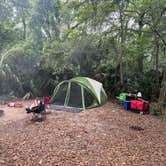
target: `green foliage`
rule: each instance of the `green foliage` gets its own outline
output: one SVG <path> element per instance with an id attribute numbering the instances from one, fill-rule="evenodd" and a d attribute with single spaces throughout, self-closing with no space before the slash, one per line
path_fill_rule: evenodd
<path id="1" fill-rule="evenodd" d="M 8 45 L 13 42 L 16 37 L 16 36 L 13 30 L 12 29 L 5 26 L 1 24 L 0 25 L 0 52 L 2 48 L 3 49 L 6 45 Z"/>
<path id="2" fill-rule="evenodd" d="M 22 96 L 27 92 L 31 91 L 34 95 L 39 96 L 47 94 L 51 94 L 54 87 L 59 81 L 70 78 L 74 76 L 88 76 L 96 79 L 102 82 L 109 95 L 116 95 L 123 90 L 129 91 L 132 90 L 141 90 L 144 96 L 149 99 L 155 99 L 158 97 L 161 78 L 161 73 L 166 63 L 165 58 L 166 54 L 165 27 L 166 23 L 165 14 L 164 0 L 153 0 L 125 1 L 121 0 L 117 1 L 113 0 L 97 1 L 90 0 L 86 1 L 70 0 L 72 1 L 54 0 L 23 0 L 21 1 L 17 0 L 0 2 L 0 81 L 1 93 L 13 93 L 18 96 Z"/>

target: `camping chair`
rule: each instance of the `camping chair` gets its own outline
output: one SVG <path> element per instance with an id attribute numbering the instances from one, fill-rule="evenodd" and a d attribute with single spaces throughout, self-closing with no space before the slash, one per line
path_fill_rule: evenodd
<path id="1" fill-rule="evenodd" d="M 31 120 L 35 121 L 40 120 L 46 120 L 46 111 L 44 107 L 44 105 L 42 109 L 40 105 L 39 105 L 31 108 L 26 108 L 27 113 L 32 113 L 32 116 Z"/>
<path id="2" fill-rule="evenodd" d="M 33 112 L 32 113 L 32 120 L 46 120 L 46 110 L 45 109 L 41 111 L 37 111 L 39 110 L 39 106 L 35 107 Z"/>

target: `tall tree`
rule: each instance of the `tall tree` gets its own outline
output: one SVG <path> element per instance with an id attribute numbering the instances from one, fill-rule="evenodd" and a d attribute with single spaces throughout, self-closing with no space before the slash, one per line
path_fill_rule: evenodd
<path id="1" fill-rule="evenodd" d="M 31 26 L 35 33 L 38 37 L 44 37 L 48 40 L 55 39 L 55 38 L 58 39 L 59 37 L 59 31 L 60 15 L 59 17 L 60 4 L 59 0 L 40 0 L 36 2 L 35 7 L 35 11 L 32 17 Z M 39 36 L 37 35 L 40 34 Z"/>
<path id="2" fill-rule="evenodd" d="M 165 110 L 166 106 L 166 67 L 163 73 L 163 77 L 161 85 L 160 93 L 158 101 L 159 107 L 159 108 L 162 112 L 164 108 Z"/>
<path id="3" fill-rule="evenodd" d="M 25 41 L 27 34 L 27 26 L 29 19 L 28 21 L 28 17 L 30 14 L 30 10 L 31 6 L 29 0 L 13 0 L 13 6 L 14 10 L 13 8 L 15 15 L 16 13 L 16 16 L 18 19 L 17 25 L 18 24 L 21 22 L 23 28 L 23 32 L 22 39 L 24 39 Z"/>

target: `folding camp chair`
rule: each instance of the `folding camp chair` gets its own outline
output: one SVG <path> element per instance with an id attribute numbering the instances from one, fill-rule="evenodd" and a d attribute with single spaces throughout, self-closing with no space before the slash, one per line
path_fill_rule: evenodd
<path id="1" fill-rule="evenodd" d="M 46 110 L 45 109 L 41 110 L 40 107 L 41 106 L 34 106 L 36 107 L 32 107 L 30 110 L 30 108 L 26 108 L 27 113 L 32 113 L 32 117 L 31 120 L 36 121 L 41 120 L 39 121 L 46 120 Z"/>
<path id="2" fill-rule="evenodd" d="M 32 119 L 30 120 L 39 121 L 37 120 L 41 121 L 40 120 L 42 121 L 46 120 L 46 110 L 44 110 L 40 112 L 32 112 Z"/>

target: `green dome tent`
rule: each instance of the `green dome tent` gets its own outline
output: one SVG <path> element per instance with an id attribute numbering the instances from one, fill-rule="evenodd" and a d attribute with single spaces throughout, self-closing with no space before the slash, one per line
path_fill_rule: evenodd
<path id="1" fill-rule="evenodd" d="M 58 84 L 55 89 L 51 99 L 51 106 L 55 108 L 58 108 L 55 106 L 59 106 L 63 108 L 73 108 L 81 110 L 83 109 L 96 107 L 103 104 L 107 101 L 107 96 L 103 88 L 102 83 L 99 82 L 95 80 L 91 79 L 87 77 L 78 77 L 67 80 L 66 80 Z"/>

